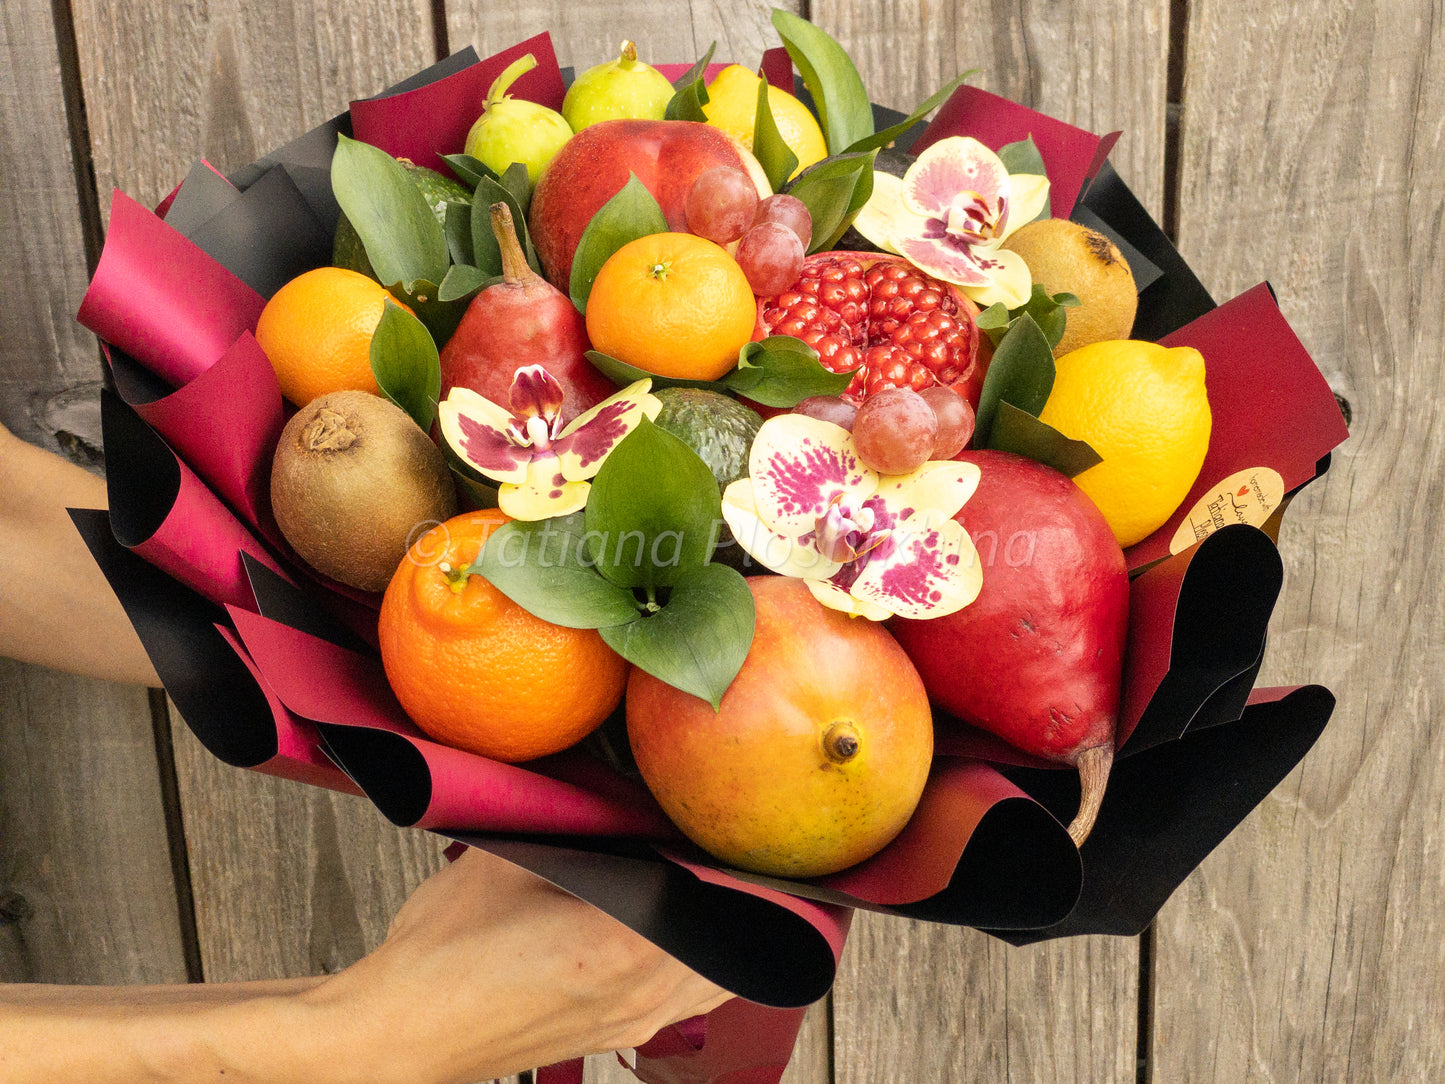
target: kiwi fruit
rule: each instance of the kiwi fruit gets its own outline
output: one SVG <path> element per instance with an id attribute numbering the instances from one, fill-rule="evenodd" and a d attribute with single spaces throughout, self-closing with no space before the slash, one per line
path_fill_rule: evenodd
<path id="1" fill-rule="evenodd" d="M 1129 338 L 1137 309 L 1137 291 L 1133 275 L 1119 249 L 1106 236 L 1067 219 L 1043 219 L 1021 227 L 1001 246 L 1020 255 L 1028 266 L 1034 282 L 1043 284 L 1050 294 L 1065 292 L 1078 296 L 1081 305 L 1066 309 L 1066 328 L 1054 353 L 1059 356 L 1094 342 Z"/>
<path id="2" fill-rule="evenodd" d="M 374 592 L 386 589 L 418 526 L 445 521 L 457 512 L 455 490 L 441 451 L 404 411 L 386 399 L 361 391 L 341 391 L 320 396 L 299 411 L 284 427 L 274 455 L 271 477 L 271 507 L 281 532 L 299 556 L 318 572 L 347 586 Z"/>

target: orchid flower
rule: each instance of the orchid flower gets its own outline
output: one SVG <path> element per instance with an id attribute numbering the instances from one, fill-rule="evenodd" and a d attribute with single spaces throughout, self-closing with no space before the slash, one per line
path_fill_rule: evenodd
<path id="1" fill-rule="evenodd" d="M 820 603 L 852 615 L 881 621 L 893 615 L 922 619 L 953 613 L 975 600 L 983 580 L 974 544 L 954 516 L 974 492 L 981 473 L 976 465 L 949 461 L 930 461 L 909 475 L 880 475 L 860 462 L 850 433 L 838 425 L 791 413 L 770 418 L 761 428 L 750 450 L 750 477 L 730 483 L 723 495 L 722 515 L 741 547 L 775 573 L 802 578 Z"/>
<path id="2" fill-rule="evenodd" d="M 1027 303 L 1031 292 L 1031 275 L 1021 256 L 1000 247 L 1012 232 L 1039 216 L 1050 187 L 1046 177 L 1028 174 L 1010 175 L 998 155 L 974 138 L 957 136 L 941 140 L 926 148 L 901 179 L 875 170 L 873 194 L 853 224 L 871 243 L 906 258 L 928 274 L 957 285 L 982 308 L 1001 301 L 1011 309 Z"/>
<path id="3" fill-rule="evenodd" d="M 565 393 L 557 380 L 540 364 L 517 369 L 509 393 L 510 409 L 466 388 L 456 386 L 439 406 L 439 424 L 444 439 L 456 455 L 481 474 L 500 483 L 498 502 L 502 511 L 516 520 L 538 520 L 570 514 L 585 507 L 593 478 L 612 449 L 646 417 L 653 420 L 661 409 L 661 402 L 650 394 L 651 379 L 638 380 L 563 426 L 560 416 Z"/>

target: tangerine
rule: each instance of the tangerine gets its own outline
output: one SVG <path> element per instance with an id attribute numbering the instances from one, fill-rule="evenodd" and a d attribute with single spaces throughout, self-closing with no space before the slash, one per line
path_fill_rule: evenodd
<path id="1" fill-rule="evenodd" d="M 621 701 L 628 666 L 593 630 L 558 627 L 527 612 L 478 574 L 465 572 L 491 533 L 509 518 L 493 509 L 461 514 L 431 529 L 413 544 L 386 589 L 379 617 L 379 640 L 386 676 L 400 703 L 418 727 L 439 742 L 501 761 L 519 762 L 554 753 L 571 746 L 595 729 Z"/>
<path id="2" fill-rule="evenodd" d="M 357 272 L 332 266 L 309 270 L 285 284 L 265 305 L 254 335 L 276 372 L 283 396 L 300 407 L 321 395 L 342 390 L 356 390 L 379 394 L 379 389 L 371 370 L 370 351 L 372 337 L 383 313 L 386 299 L 396 300 L 374 280 Z"/>
<path id="3" fill-rule="evenodd" d="M 595 349 L 654 374 L 674 378 L 715 380 L 736 366 L 740 349 L 751 339 L 756 318 L 756 301 L 747 279 L 735 260 L 719 244 L 688 233 L 661 233 L 641 237 L 619 248 L 599 270 L 587 301 L 586 320 L 589 339 Z"/>

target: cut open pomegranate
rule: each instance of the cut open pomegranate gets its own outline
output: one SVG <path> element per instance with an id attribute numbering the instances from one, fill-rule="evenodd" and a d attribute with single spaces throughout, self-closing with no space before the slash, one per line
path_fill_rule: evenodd
<path id="1" fill-rule="evenodd" d="M 773 297 L 760 298 L 755 339 L 775 334 L 798 337 L 818 351 L 821 363 L 835 373 L 859 369 L 843 396 L 857 403 L 882 389 L 907 387 L 919 391 L 936 384 L 950 385 L 976 407 L 985 367 L 980 363 L 976 306 L 956 287 L 925 274 L 903 258 L 884 254 L 833 250 L 808 257 L 797 283 Z"/>

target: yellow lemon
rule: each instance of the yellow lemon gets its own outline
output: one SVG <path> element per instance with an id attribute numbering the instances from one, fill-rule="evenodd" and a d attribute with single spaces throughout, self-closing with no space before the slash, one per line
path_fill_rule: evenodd
<path id="1" fill-rule="evenodd" d="M 721 71 L 707 87 L 709 101 L 703 108 L 708 123 L 724 131 L 750 150 L 753 142 L 760 76 L 735 63 Z M 768 92 L 769 106 L 782 139 L 798 158 L 798 166 L 792 176 L 827 156 L 827 146 L 817 120 L 802 102 L 787 92 L 771 87 Z"/>
<path id="2" fill-rule="evenodd" d="M 1212 417 L 1206 393 L 1204 357 L 1191 347 L 1167 348 L 1145 341 L 1111 340 L 1083 346 L 1056 359 L 1056 382 L 1039 418 L 1070 438 L 1087 441 L 1104 460 L 1073 479 L 1101 510 L 1122 548 L 1140 542 L 1165 523 L 1186 497 L 1200 471 L 1209 445 Z"/>

